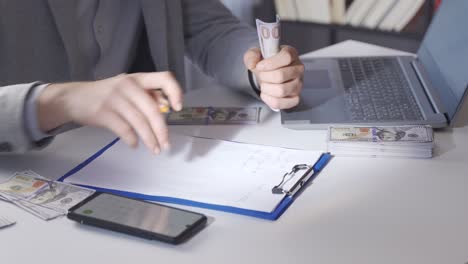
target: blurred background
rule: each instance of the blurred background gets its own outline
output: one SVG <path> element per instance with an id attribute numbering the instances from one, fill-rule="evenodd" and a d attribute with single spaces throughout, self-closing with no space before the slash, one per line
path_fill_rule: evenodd
<path id="1" fill-rule="evenodd" d="M 302 54 L 322 48 L 345 40 L 352 39 L 396 49 L 412 52 L 416 52 L 422 39 L 441 0 L 221 0 L 240 20 L 254 26 L 256 17 L 266 21 L 274 21 L 277 13 L 282 19 L 282 43 L 294 46 Z M 186 61 L 187 86 L 188 90 L 207 86 L 214 82 L 211 78 L 207 77 L 188 61 Z"/>

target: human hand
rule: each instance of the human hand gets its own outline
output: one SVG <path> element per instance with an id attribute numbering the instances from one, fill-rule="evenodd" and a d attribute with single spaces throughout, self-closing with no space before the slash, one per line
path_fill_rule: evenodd
<path id="1" fill-rule="evenodd" d="M 164 101 L 159 90 L 154 89 L 161 89 L 168 98 L 170 104 L 174 110 L 178 111 L 182 109 L 182 89 L 172 73 L 166 72 L 123 74 L 111 78 L 90 82 L 81 82 L 54 84 L 49 85 L 38 97 L 38 108 L 40 128 L 44 131 L 48 131 L 68 122 L 74 122 L 80 124 L 107 128 L 116 134 L 127 144 L 132 147 L 137 147 L 138 135 L 145 145 L 154 153 L 159 153 L 161 149 L 166 149 L 170 147 L 167 127 L 164 116 L 159 110 L 159 103 Z"/>
<path id="2" fill-rule="evenodd" d="M 287 109 L 296 106 L 299 102 L 299 95 L 303 85 L 303 76 L 305 68 L 298 56 L 296 49 L 290 46 L 283 45 L 279 53 L 267 59 L 263 59 L 259 48 L 253 48 L 248 50 L 244 55 L 244 63 L 249 70 L 253 72 L 260 87 L 261 92 L 260 97 L 265 103 L 273 109 Z"/>

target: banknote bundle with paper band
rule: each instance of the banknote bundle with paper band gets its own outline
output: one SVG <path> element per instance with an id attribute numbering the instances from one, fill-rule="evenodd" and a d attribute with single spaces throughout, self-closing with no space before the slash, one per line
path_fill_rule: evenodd
<path id="1" fill-rule="evenodd" d="M 328 151 L 336 156 L 359 156 L 382 157 L 428 158 L 432 157 L 434 144 L 433 131 L 430 126 L 403 126 L 381 127 L 333 126 L 328 128 L 328 134 L 327 138 L 328 144 Z"/>
<path id="2" fill-rule="evenodd" d="M 66 214 L 71 207 L 77 204 L 95 192 L 93 190 L 59 182 L 49 180 L 31 171 L 17 172 L 5 182 L 0 182 L 0 199 L 10 202 L 32 214 L 42 219 L 47 220 L 53 219 Z"/>

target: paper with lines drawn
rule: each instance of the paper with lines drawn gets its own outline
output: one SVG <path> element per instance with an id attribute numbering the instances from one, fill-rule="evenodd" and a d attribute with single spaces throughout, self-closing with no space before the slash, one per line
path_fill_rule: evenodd
<path id="1" fill-rule="evenodd" d="M 285 196 L 271 193 L 272 186 L 279 184 L 284 173 L 289 171 L 294 164 L 315 164 L 322 152 L 289 149 L 217 140 L 171 134 L 171 151 L 154 156 L 141 144 L 135 151 L 119 141 L 92 162 L 65 180 L 66 182 L 109 189 L 139 193 L 147 195 L 173 197 L 211 204 L 223 205 L 267 212 L 272 212 Z M 301 175 L 297 175 L 287 183 L 294 184 Z"/>

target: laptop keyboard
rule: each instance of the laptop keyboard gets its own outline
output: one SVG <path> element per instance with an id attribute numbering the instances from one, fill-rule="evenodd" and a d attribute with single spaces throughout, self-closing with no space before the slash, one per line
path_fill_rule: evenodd
<path id="1" fill-rule="evenodd" d="M 414 120 L 422 120 L 423 117 L 409 86 L 403 72 L 396 59 L 392 58 L 374 58 L 347 58 L 339 59 L 339 64 L 345 88 L 345 98 L 346 106 L 350 113 L 353 121 L 391 121 Z"/>

